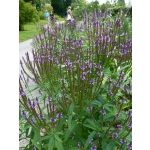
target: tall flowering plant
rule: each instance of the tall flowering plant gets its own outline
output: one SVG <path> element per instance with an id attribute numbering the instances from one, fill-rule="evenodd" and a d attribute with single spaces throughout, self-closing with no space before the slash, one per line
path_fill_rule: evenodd
<path id="1" fill-rule="evenodd" d="M 75 21 L 71 24 L 67 25 L 59 24 L 52 27 L 42 28 L 43 33 L 33 39 L 32 59 L 27 52 L 26 57 L 19 61 L 22 69 L 19 80 L 20 103 L 21 113 L 25 122 L 22 129 L 25 130 L 27 125 L 31 127 L 29 148 L 47 150 L 56 149 L 60 150 L 87 149 L 95 150 L 118 149 L 132 149 L 131 138 L 132 123 L 131 84 L 131 56 L 132 42 L 126 31 L 122 30 L 122 27 L 124 23 L 121 19 L 123 14 L 119 14 L 115 19 L 110 19 L 109 12 L 102 13 L 94 11 L 93 15 L 85 13 L 82 23 L 78 26 Z"/>

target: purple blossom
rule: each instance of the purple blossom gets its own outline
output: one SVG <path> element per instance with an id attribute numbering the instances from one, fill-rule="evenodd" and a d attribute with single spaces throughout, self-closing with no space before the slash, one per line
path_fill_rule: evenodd
<path id="1" fill-rule="evenodd" d="M 48 101 L 52 101 L 52 99 L 49 95 L 47 98 Z"/>
<path id="2" fill-rule="evenodd" d="M 94 79 L 93 81 L 92 79 L 90 82 L 91 85 L 94 85 L 95 83 Z"/>
<path id="3" fill-rule="evenodd" d="M 39 99 L 36 97 L 35 101 L 36 99 L 36 103 L 39 103 Z"/>
<path id="4" fill-rule="evenodd" d="M 101 75 L 101 71 L 99 71 L 101 70 L 97 71 L 97 75 Z"/>
<path id="5" fill-rule="evenodd" d="M 22 115 L 25 119 L 27 117 L 27 113 L 23 110 L 22 113 Z"/>
<path id="6" fill-rule="evenodd" d="M 35 146 L 33 149 L 32 147 L 32 150 L 36 150 Z"/>
<path id="7" fill-rule="evenodd" d="M 129 111 L 127 115 L 129 119 L 130 118 L 132 117 L 132 112 Z"/>
<path id="8" fill-rule="evenodd" d="M 126 140 L 124 139 L 120 139 L 120 143 L 122 143 L 122 144 L 126 142 Z"/>
<path id="9" fill-rule="evenodd" d="M 118 124 L 117 127 L 118 130 L 122 130 L 122 125 Z"/>
<path id="10" fill-rule="evenodd" d="M 113 94 L 109 89 L 108 94 L 108 95 L 112 95 Z"/>
<path id="11" fill-rule="evenodd" d="M 121 115 L 118 113 L 114 116 L 117 118 Z"/>
<path id="12" fill-rule="evenodd" d="M 122 70 L 120 73 L 119 71 L 119 76 L 123 76 Z"/>
<path id="13" fill-rule="evenodd" d="M 36 106 L 34 102 L 33 102 L 31 106 L 34 110 Z"/>
<path id="14" fill-rule="evenodd" d="M 91 148 L 91 150 L 97 150 L 97 146 L 93 145 Z"/>
<path id="15" fill-rule="evenodd" d="M 118 82 L 117 87 L 120 88 L 121 86 L 120 82 L 119 84 Z"/>
<path id="16" fill-rule="evenodd" d="M 81 77 L 82 80 L 85 80 L 85 76 L 83 74 Z"/>
<path id="17" fill-rule="evenodd" d="M 100 111 L 102 115 L 105 115 L 106 113 L 104 109 Z"/>
<path id="18" fill-rule="evenodd" d="M 118 134 L 117 133 L 113 133 L 112 136 L 112 138 L 118 138 Z"/>
<path id="19" fill-rule="evenodd" d="M 34 118 L 31 118 L 30 121 L 32 124 L 34 122 Z"/>
<path id="20" fill-rule="evenodd" d="M 97 134 L 99 138 L 101 136 L 99 132 Z"/>
<path id="21" fill-rule="evenodd" d="M 40 92 L 38 93 L 42 95 L 42 91 L 41 90 L 37 91 Z"/>
<path id="22" fill-rule="evenodd" d="M 59 113 L 55 116 L 58 118 L 63 118 L 63 117 L 62 113 Z"/>
<path id="23" fill-rule="evenodd" d="M 78 148 L 82 147 L 81 146 L 81 142 L 78 142 Z"/>
<path id="24" fill-rule="evenodd" d="M 50 122 L 56 122 L 56 119 L 52 118 L 51 117 Z"/>
<path id="25" fill-rule="evenodd" d="M 120 101 L 121 104 L 123 104 L 127 102 L 123 99 L 121 100 Z"/>
<path id="26" fill-rule="evenodd" d="M 92 106 L 89 106 L 87 109 L 90 111 L 92 111 Z"/>
<path id="27" fill-rule="evenodd" d="M 80 66 L 79 66 L 82 71 L 83 69 L 83 72 L 86 68 L 86 66 L 84 65 Z"/>
<path id="28" fill-rule="evenodd" d="M 27 94 L 24 92 L 20 92 L 20 96 L 25 96 Z"/>
<path id="29" fill-rule="evenodd" d="M 111 78 L 108 78 L 108 82 L 112 82 Z"/>
<path id="30" fill-rule="evenodd" d="M 130 123 L 126 125 L 128 126 L 127 127 L 131 129 L 132 128 L 132 124 Z"/>
<path id="31" fill-rule="evenodd" d="M 39 117 L 40 119 L 44 119 L 44 115 L 42 114 L 40 114 Z"/>
<path id="32" fill-rule="evenodd" d="M 53 104 L 51 107 L 52 111 L 56 111 L 56 105 Z"/>
<path id="33" fill-rule="evenodd" d="M 131 143 L 127 143 L 127 147 L 128 149 L 132 149 L 132 144 Z"/>
<path id="34" fill-rule="evenodd" d="M 91 145 L 93 143 L 93 139 L 92 138 L 89 142 Z"/>

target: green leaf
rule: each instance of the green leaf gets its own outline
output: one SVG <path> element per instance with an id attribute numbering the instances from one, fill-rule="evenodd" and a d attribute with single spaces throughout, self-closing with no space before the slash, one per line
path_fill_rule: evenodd
<path id="1" fill-rule="evenodd" d="M 55 144 L 55 140 L 54 137 L 51 137 L 49 141 L 48 148 L 48 150 L 53 150 Z"/>
<path id="2" fill-rule="evenodd" d="M 35 147 L 39 149 L 37 150 L 41 150 L 41 148 L 37 143 L 36 141 L 35 143 L 35 141 L 31 139 L 32 142 L 34 146 L 37 146 Z"/>
<path id="3" fill-rule="evenodd" d="M 83 126 L 87 127 L 94 130 L 97 130 L 97 128 L 96 128 L 91 125 L 87 124 L 83 124 Z"/>
<path id="4" fill-rule="evenodd" d="M 60 141 L 55 140 L 55 145 L 57 149 L 58 150 L 64 150 L 63 145 L 62 147 L 62 143 L 58 142 Z"/>
<path id="5" fill-rule="evenodd" d="M 61 144 L 62 142 L 62 141 L 55 133 L 55 136 L 54 136 L 56 140 L 60 142 Z"/>
<path id="6" fill-rule="evenodd" d="M 73 102 L 72 102 L 69 108 L 69 113 L 72 114 L 74 107 L 74 106 Z"/>
<path id="7" fill-rule="evenodd" d="M 114 117 L 116 113 L 115 112 L 115 111 L 108 113 L 105 115 L 104 116 L 104 121 L 108 119 L 109 118 Z"/>
<path id="8" fill-rule="evenodd" d="M 68 128 L 65 133 L 64 141 L 66 141 L 70 135 L 71 133 L 71 132 Z"/>
<path id="9" fill-rule="evenodd" d="M 102 103 L 100 101 L 96 100 L 92 102 L 92 104 L 100 106 L 102 106 Z"/>
<path id="10" fill-rule="evenodd" d="M 96 126 L 93 120 L 87 119 L 86 119 L 88 122 L 89 123 L 94 127 L 96 127 Z"/>
<path id="11" fill-rule="evenodd" d="M 111 141 L 106 147 L 104 150 L 113 150 L 116 144 L 115 141 Z"/>
<path id="12" fill-rule="evenodd" d="M 69 130 L 71 130 L 72 126 L 71 128 L 72 121 L 71 123 L 72 119 L 72 116 L 69 116 L 68 123 Z"/>
<path id="13" fill-rule="evenodd" d="M 89 135 L 85 145 L 85 148 L 86 150 L 89 145 L 89 141 L 95 136 L 96 132 L 97 131 L 94 131 L 89 134 L 91 135 Z"/>

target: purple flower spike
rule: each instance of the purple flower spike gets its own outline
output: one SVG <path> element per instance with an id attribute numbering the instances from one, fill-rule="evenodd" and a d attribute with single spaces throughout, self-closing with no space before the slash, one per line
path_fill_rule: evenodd
<path id="1" fill-rule="evenodd" d="M 52 99 L 49 95 L 47 98 L 48 101 L 52 101 Z"/>
<path id="2" fill-rule="evenodd" d="M 117 133 L 113 133 L 112 136 L 112 138 L 118 138 L 118 134 Z"/>
<path id="3" fill-rule="evenodd" d="M 101 136 L 99 132 L 97 134 L 99 138 Z"/>
<path id="4" fill-rule="evenodd" d="M 34 121 L 33 117 L 32 119 L 31 117 L 30 122 L 33 123 Z"/>
<path id="5" fill-rule="evenodd" d="M 104 109 L 100 111 L 102 114 L 103 115 L 107 114 L 106 113 Z"/>
<path id="6" fill-rule="evenodd" d="M 36 103 L 39 103 L 39 99 L 36 97 L 35 101 L 36 99 Z"/>
<path id="7" fill-rule="evenodd" d="M 34 110 L 36 106 L 34 102 L 33 103 L 31 106 Z"/>
<path id="8" fill-rule="evenodd" d="M 94 79 L 93 81 L 92 79 L 90 82 L 91 85 L 94 85 L 95 83 Z"/>
<path id="9" fill-rule="evenodd" d="M 126 140 L 124 139 L 120 139 L 120 143 L 122 143 L 122 144 L 126 142 Z"/>
<path id="10" fill-rule="evenodd" d="M 113 94 L 109 89 L 108 94 L 108 95 L 112 95 Z"/>
<path id="11" fill-rule="evenodd" d="M 120 116 L 118 113 L 114 116 L 117 118 Z"/>
<path id="12" fill-rule="evenodd" d="M 56 105 L 53 104 L 51 107 L 52 111 L 56 111 Z"/>
<path id="13" fill-rule="evenodd" d="M 126 101 L 122 99 L 123 100 L 120 100 L 121 105 L 122 104 L 126 103 Z"/>
<path id="14" fill-rule="evenodd" d="M 58 118 L 63 118 L 63 117 L 62 113 L 59 113 L 55 116 Z"/>
<path id="15" fill-rule="evenodd" d="M 127 147 L 128 149 L 132 149 L 132 144 L 131 143 L 127 143 Z"/>
<path id="16" fill-rule="evenodd" d="M 78 142 L 78 148 L 82 147 L 81 146 L 81 142 Z"/>
<path id="17" fill-rule="evenodd" d="M 24 92 L 20 92 L 20 96 L 25 96 L 27 94 Z"/>
<path id="18" fill-rule="evenodd" d="M 92 106 L 89 106 L 87 109 L 90 111 L 92 111 Z"/>
<path id="19" fill-rule="evenodd" d="M 23 110 L 22 113 L 22 115 L 25 119 L 27 117 L 27 113 Z"/>
<path id="20" fill-rule="evenodd" d="M 126 125 L 128 126 L 127 127 L 131 129 L 132 128 L 132 124 L 130 123 Z"/>
<path id="21" fill-rule="evenodd" d="M 89 142 L 91 145 L 93 143 L 93 139 L 92 138 Z"/>
<path id="22" fill-rule="evenodd" d="M 118 126 L 117 124 L 117 128 L 118 130 L 122 130 L 122 125 L 119 124 Z"/>
<path id="23" fill-rule="evenodd" d="M 44 115 L 42 114 L 40 114 L 39 117 L 40 119 L 44 119 Z"/>
<path id="24" fill-rule="evenodd" d="M 130 112 L 129 111 L 127 115 L 129 118 L 132 117 L 132 113 Z"/>
<path id="25" fill-rule="evenodd" d="M 91 150 L 97 150 L 97 146 L 93 145 L 91 148 Z"/>
<path id="26" fill-rule="evenodd" d="M 32 147 L 32 150 L 36 150 L 35 146 L 33 149 Z"/>
<path id="27" fill-rule="evenodd" d="M 112 82 L 111 78 L 108 78 L 108 82 Z"/>
<path id="28" fill-rule="evenodd" d="M 51 117 L 50 122 L 56 122 L 56 119 L 52 118 Z"/>
<path id="29" fill-rule="evenodd" d="M 41 90 L 37 91 L 40 92 L 38 93 L 42 95 L 42 91 Z"/>

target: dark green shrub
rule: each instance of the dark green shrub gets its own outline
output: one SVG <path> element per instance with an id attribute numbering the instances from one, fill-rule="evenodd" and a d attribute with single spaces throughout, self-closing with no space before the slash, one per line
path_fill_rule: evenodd
<path id="1" fill-rule="evenodd" d="M 19 31 L 24 29 L 24 28 L 23 26 L 27 23 L 32 22 L 36 23 L 35 22 L 39 20 L 39 17 L 38 17 L 36 9 L 30 4 L 32 3 L 27 3 L 22 0 L 19 0 Z"/>

